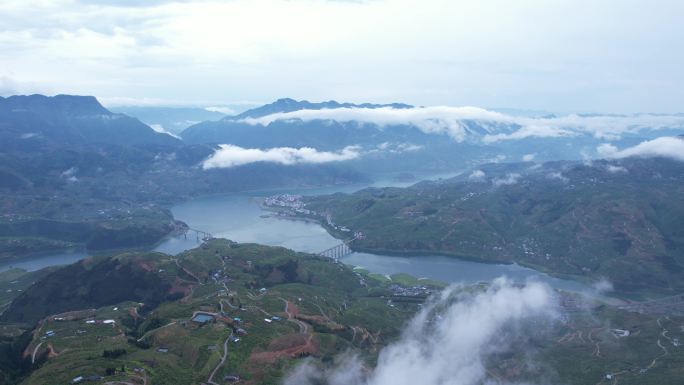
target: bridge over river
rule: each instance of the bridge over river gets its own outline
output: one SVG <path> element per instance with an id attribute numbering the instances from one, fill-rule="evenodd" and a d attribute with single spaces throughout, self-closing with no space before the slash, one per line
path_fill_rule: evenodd
<path id="1" fill-rule="evenodd" d="M 337 263 L 341 257 L 342 258 L 353 253 L 351 249 L 348 244 L 352 241 L 347 241 L 327 249 L 317 254 L 325 257 L 332 258 Z"/>
<path id="2" fill-rule="evenodd" d="M 211 233 L 193 228 L 188 228 L 184 234 L 185 239 L 187 239 L 188 233 L 196 235 L 195 236 L 197 241 L 204 241 L 209 240 L 214 238 L 212 234 Z"/>
<path id="3" fill-rule="evenodd" d="M 353 251 L 348 244 L 359 238 L 356 236 L 351 239 L 345 241 L 315 254 L 333 259 L 335 262 L 339 262 L 339 259 L 349 255 L 353 253 Z M 205 241 L 213 239 L 215 237 L 209 232 L 189 227 L 184 234 L 185 239 L 187 239 L 189 233 L 191 237 L 194 235 L 197 241 Z"/>

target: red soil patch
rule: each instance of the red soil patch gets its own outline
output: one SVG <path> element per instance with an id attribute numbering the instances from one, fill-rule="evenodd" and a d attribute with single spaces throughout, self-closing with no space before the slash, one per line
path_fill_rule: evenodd
<path id="1" fill-rule="evenodd" d="M 299 314 L 299 310 L 297 306 L 293 302 L 289 301 L 287 301 L 288 305 L 288 310 L 291 315 L 293 318 L 297 318 Z"/>
<path id="2" fill-rule="evenodd" d="M 137 265 L 141 268 L 149 272 L 153 270 L 154 268 L 154 267 L 150 262 L 144 261 L 137 261 Z"/>
<path id="3" fill-rule="evenodd" d="M 172 286 L 169 290 L 168 294 L 182 293 L 184 297 L 185 296 L 189 295 L 192 291 L 192 286 L 193 288 L 194 284 L 176 277 Z"/>
<path id="4" fill-rule="evenodd" d="M 325 317 L 318 315 L 309 315 L 300 314 L 296 318 L 303 321 L 320 325 L 334 331 L 343 330 L 346 328 L 345 326 L 334 322 L 328 321 Z"/>
<path id="5" fill-rule="evenodd" d="M 282 358 L 296 358 L 311 355 L 315 355 L 318 351 L 318 345 L 312 335 L 292 334 L 272 340 L 269 344 L 267 351 L 257 352 L 253 351 L 249 359 L 251 363 L 266 364 L 272 364 Z"/>
<path id="6" fill-rule="evenodd" d="M 51 358 L 57 357 L 59 355 L 65 351 L 66 351 L 66 349 L 60 352 L 58 352 L 56 351 L 51 343 L 50 342 L 47 346 L 48 353 L 48 357 Z"/>

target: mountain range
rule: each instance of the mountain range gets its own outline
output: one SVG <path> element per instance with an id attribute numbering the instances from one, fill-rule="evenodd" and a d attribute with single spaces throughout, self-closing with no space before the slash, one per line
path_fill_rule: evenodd
<path id="1" fill-rule="evenodd" d="M 511 112 L 507 110 L 488 110 L 472 107 L 416 107 L 402 103 L 384 104 L 354 104 L 331 101 L 319 103 L 289 99 L 280 99 L 275 102 L 215 121 L 203 122 L 189 127 L 180 134 L 186 143 L 218 145 L 227 144 L 249 149 L 292 148 L 310 147 L 322 151 L 337 151 L 349 146 L 355 146 L 362 156 L 344 163 L 350 167 L 373 174 L 412 172 L 420 174 L 462 170 L 493 161 L 517 161 L 525 158 L 539 161 L 576 160 L 600 156 L 596 149 L 605 142 L 621 148 L 634 146 L 642 142 L 664 136 L 680 135 L 684 129 L 684 115 L 641 114 L 625 115 L 578 114 L 561 116 L 549 114 Z"/>

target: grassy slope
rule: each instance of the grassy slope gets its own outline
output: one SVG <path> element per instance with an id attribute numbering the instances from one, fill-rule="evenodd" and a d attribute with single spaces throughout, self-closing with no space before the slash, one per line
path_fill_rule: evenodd
<path id="1" fill-rule="evenodd" d="M 131 377 L 133 367 L 144 367 L 151 384 L 194 383 L 205 381 L 219 360 L 223 344 L 233 325 L 228 321 L 198 327 L 188 321 L 195 310 L 219 312 L 219 300 L 223 299 L 228 318 L 241 317 L 248 333 L 239 344 L 230 343 L 228 363 L 218 371 L 217 378 L 230 374 L 239 374 L 250 383 L 277 383 L 284 369 L 295 362 L 287 359 L 266 364 L 249 357 L 255 353 L 278 350 L 278 346 L 291 346 L 298 337 L 298 324 L 282 320 L 268 324 L 263 320 L 267 313 L 285 318 L 283 298 L 295 303 L 301 315 L 315 317 L 307 321 L 316 345 L 318 358 L 329 357 L 350 347 L 368 348 L 377 352 L 376 344 L 383 344 L 397 336 L 404 321 L 419 308 L 416 303 L 407 303 L 391 308 L 378 296 L 386 291 L 361 286 L 357 274 L 347 268 L 318 257 L 308 257 L 285 249 L 253 245 L 239 245 L 224 241 L 213 241 L 208 245 L 179 256 L 179 265 L 169 256 L 132 254 L 116 257 L 124 265 L 143 266 L 160 277 L 161 282 L 173 282 L 174 286 L 166 291 L 167 296 L 175 290 L 184 291 L 186 297 L 166 300 L 152 310 L 147 306 L 146 320 L 134 321 L 129 312 L 141 298 L 131 298 L 137 302 L 120 302 L 125 296 L 112 294 L 106 298 L 87 294 L 67 301 L 64 295 L 52 296 L 51 304 L 60 302 L 60 306 L 43 303 L 40 307 L 19 299 L 10 310 L 13 319 L 43 308 L 34 318 L 67 310 L 95 308 L 96 319 L 117 319 L 116 327 L 85 324 L 81 317 L 72 321 L 44 321 L 35 332 L 36 338 L 27 350 L 31 351 L 42 341 L 39 352 L 45 352 L 48 344 L 58 356 L 50 359 L 25 382 L 29 384 L 63 383 L 78 375 L 95 373 L 104 374 L 105 368 L 125 366 L 128 372 L 119 377 Z M 55 288 L 50 282 L 75 282 L 59 291 L 64 294 L 89 293 L 99 281 L 113 292 L 130 293 L 122 288 L 126 285 L 139 291 L 142 280 L 132 279 L 119 283 L 113 282 L 119 275 L 103 275 L 106 270 L 118 270 L 109 259 L 84 267 L 74 265 L 48 277 L 46 282 L 35 286 L 26 293 L 26 300 L 37 301 Z M 232 296 L 217 297 L 217 293 L 225 288 L 209 276 L 219 269 L 224 269 L 232 281 L 226 284 Z M 144 341 L 152 346 L 147 348 L 130 343 L 128 338 L 140 338 L 147 329 L 170 323 L 174 324 L 148 334 Z M 103 349 L 125 348 L 128 354 L 116 359 L 102 358 Z M 57 336 L 44 341 L 39 338 L 48 330 L 56 331 Z M 362 330 L 379 338 L 376 342 L 361 338 Z M 155 351 L 160 345 L 171 349 L 166 354 Z M 354 332 L 349 326 L 358 326 L 359 337 L 352 338 Z M 262 287 L 268 288 L 267 294 L 259 296 L 257 290 Z M 227 301 L 236 306 L 242 305 L 246 310 L 231 309 Z M 321 315 L 322 311 L 335 322 L 329 322 Z M 380 286 L 371 280 L 371 286 Z M 112 311 L 115 305 L 121 310 Z"/>
<path id="2" fill-rule="evenodd" d="M 38 324 L 28 345 L 23 348 L 29 357 L 35 349 L 38 359 L 46 360 L 24 380 L 25 384 L 64 384 L 78 375 L 105 374 L 106 368 L 117 368 L 117 374 L 106 378 L 139 382 L 145 376 L 148 384 L 183 384 L 204 382 L 220 360 L 223 343 L 234 326 L 248 330 L 239 343 L 229 342 L 228 361 L 217 372 L 218 383 L 226 375 L 240 375 L 246 384 L 278 384 L 285 371 L 297 363 L 297 359 L 282 357 L 273 361 L 262 359 L 289 347 L 297 347 L 308 334 L 300 335 L 299 324 L 285 321 L 283 298 L 295 304 L 302 319 L 313 334 L 316 361 L 325 365 L 338 353 L 352 349 L 372 364 L 380 348 L 398 336 L 406 320 L 419 309 L 416 301 L 393 297 L 394 306 L 387 306 L 388 284 L 322 258 L 296 253 L 285 249 L 215 240 L 175 258 L 159 254 L 128 254 L 105 260 L 86 262 L 88 272 L 101 278 L 89 280 L 80 267 L 62 268 L 63 293 L 81 293 L 80 303 L 58 300 L 60 310 L 95 309 L 61 315 L 67 320 L 46 319 Z M 606 373 L 620 373 L 620 384 L 675 384 L 681 376 L 684 350 L 675 345 L 676 338 L 684 341 L 683 318 L 650 316 L 624 312 L 606 305 L 587 303 L 580 307 L 563 310 L 559 319 L 546 326 L 537 324 L 526 341 L 513 341 L 512 350 L 499 353 L 487 364 L 490 374 L 513 380 L 549 378 L 555 382 L 571 384 L 599 383 Z M 98 272 L 99 266 L 117 270 L 117 266 L 131 266 L 157 276 L 159 281 L 173 284 L 165 287 L 165 299 L 156 308 L 151 302 L 141 307 L 138 299 L 153 291 L 136 279 L 116 284 L 117 273 Z M 89 296 L 77 288 L 92 284 L 102 280 L 114 292 L 138 294 L 134 302 L 113 294 L 106 298 Z M 200 327 L 189 321 L 194 311 L 220 313 L 220 302 L 224 303 L 225 319 Z M 407 275 L 393 276 L 393 282 L 411 285 L 419 282 Z M 610 328 L 629 329 L 630 337 L 615 338 Z M 84 323 L 91 318 L 117 320 L 115 325 Z M 104 358 L 103 351 L 126 349 L 120 357 Z M 23 312 L 32 306 L 20 301 L 9 310 Z M 272 315 L 281 316 L 284 320 L 267 323 L 263 319 Z M 217 282 L 211 276 L 218 271 L 220 278 L 229 277 L 229 282 Z M 42 280 L 58 281 L 54 272 Z M 42 338 L 47 331 L 55 331 L 55 337 Z M 655 364 L 643 374 L 639 370 L 650 366 L 655 358 Z M 5 274 L 12 280 L 20 271 Z M 156 352 L 162 346 L 169 349 L 168 353 Z M 28 293 L 44 286 L 40 281 Z M 145 368 L 145 373 L 134 372 L 133 368 Z M 359 285 L 362 276 L 369 286 Z M 669 351 L 665 356 L 658 343 Z M 78 281 L 69 278 L 74 274 L 79 275 Z M 146 318 L 134 318 L 136 312 Z M 267 293 L 258 293 L 263 286 Z"/>
<path id="3" fill-rule="evenodd" d="M 608 277 L 622 293 L 670 293 L 684 290 L 684 200 L 684 164 L 662 160 L 624 162 L 629 172 L 609 173 L 604 165 L 564 167 L 544 166 L 540 171 L 521 177 L 516 184 L 495 186 L 490 179 L 478 182 L 458 181 L 439 183 L 423 183 L 407 189 L 390 188 L 365 190 L 351 195 L 338 194 L 310 199 L 307 207 L 322 213 L 331 213 L 336 223 L 365 233 L 366 238 L 353 243 L 356 249 L 399 252 L 436 252 L 466 258 L 519 263 L 557 274 L 589 279 Z M 554 178 L 548 176 L 555 172 L 563 172 Z"/>

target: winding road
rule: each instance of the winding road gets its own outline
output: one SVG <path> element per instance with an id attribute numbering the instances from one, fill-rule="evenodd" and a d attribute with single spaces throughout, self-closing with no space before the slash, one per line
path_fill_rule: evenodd
<path id="1" fill-rule="evenodd" d="M 287 315 L 287 320 L 290 322 L 296 323 L 298 325 L 300 334 L 309 334 L 309 325 L 304 322 L 297 319 L 290 313 L 289 308 L 289 303 L 290 302 L 283 298 L 278 297 L 285 303 L 285 306 L 284 311 Z"/>
<path id="2" fill-rule="evenodd" d="M 224 342 L 223 347 L 224 350 L 223 355 L 220 361 L 211 373 L 207 381 L 209 383 L 213 385 L 219 385 L 219 384 L 213 381 L 213 379 L 216 373 L 225 362 L 227 358 L 228 350 L 227 345 L 228 347 L 228 343 L 233 335 L 232 331 Z"/>
<path id="3" fill-rule="evenodd" d="M 147 331 L 144 335 L 140 337 L 137 341 L 140 342 L 145 339 L 148 335 L 153 333 L 159 330 L 175 324 L 176 324 L 176 321 L 172 321 L 172 322 L 154 329 Z"/>
<path id="4" fill-rule="evenodd" d="M 34 364 L 35 362 L 36 356 L 39 349 L 43 343 L 43 341 L 41 341 L 34 349 L 32 355 L 32 362 L 30 363 Z"/>

